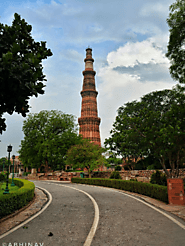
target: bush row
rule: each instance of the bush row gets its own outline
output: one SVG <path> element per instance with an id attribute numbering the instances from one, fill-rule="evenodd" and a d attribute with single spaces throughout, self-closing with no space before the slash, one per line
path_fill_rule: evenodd
<path id="1" fill-rule="evenodd" d="M 35 187 L 34 183 L 31 182 L 27 180 L 14 179 L 14 183 L 19 187 L 21 188 L 16 191 L 14 191 L 9 194 L 6 194 L 2 196 L 0 196 L 0 219 L 5 216 L 9 214 L 10 214 L 26 205 L 33 199 Z"/>
<path id="2" fill-rule="evenodd" d="M 106 179 L 94 178 L 90 179 L 86 178 L 72 178 L 72 180 L 70 180 L 74 183 L 86 184 L 93 185 L 102 186 L 119 189 L 123 190 L 137 193 L 141 194 L 157 199 L 166 203 L 168 203 L 168 197 L 167 188 L 168 187 L 155 184 L 145 183 L 133 181 L 120 180 L 112 179 Z"/>

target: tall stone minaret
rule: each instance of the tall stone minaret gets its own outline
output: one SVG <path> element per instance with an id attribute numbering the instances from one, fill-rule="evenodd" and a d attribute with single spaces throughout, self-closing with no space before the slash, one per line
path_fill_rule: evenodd
<path id="1" fill-rule="evenodd" d="M 80 130 L 79 133 L 84 137 L 82 138 L 87 138 L 91 140 L 91 142 L 93 142 L 98 145 L 101 146 L 100 135 L 99 127 L 100 123 L 100 118 L 98 117 L 97 104 L 96 98 L 98 93 L 96 90 L 95 83 L 95 79 L 94 77 L 96 73 L 93 69 L 93 64 L 94 60 L 92 57 L 92 49 L 87 47 L 86 52 L 86 58 L 84 59 L 85 65 L 85 70 L 82 72 L 84 77 L 83 83 L 83 87 L 81 93 L 82 98 L 81 117 L 77 119 L 80 126 Z"/>

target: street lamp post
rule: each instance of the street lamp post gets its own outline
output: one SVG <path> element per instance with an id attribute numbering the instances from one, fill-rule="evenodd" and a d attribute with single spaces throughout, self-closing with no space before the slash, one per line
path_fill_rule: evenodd
<path id="1" fill-rule="evenodd" d="M 12 181 L 11 186 L 15 186 L 14 181 L 14 165 L 15 155 L 12 156 L 13 162 L 13 170 Z"/>
<path id="2" fill-rule="evenodd" d="M 9 194 L 8 182 L 9 176 L 9 169 L 10 155 L 11 150 L 12 152 L 12 147 L 10 144 L 7 149 L 8 153 L 9 151 L 8 159 L 7 174 L 6 187 L 4 192 L 2 193 L 5 194 Z"/>

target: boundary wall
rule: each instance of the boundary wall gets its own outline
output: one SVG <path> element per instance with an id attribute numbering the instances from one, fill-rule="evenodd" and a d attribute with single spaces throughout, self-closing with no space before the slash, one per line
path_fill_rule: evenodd
<path id="1" fill-rule="evenodd" d="M 80 178 L 80 172 L 67 172 L 61 171 L 63 172 L 57 171 L 53 172 L 43 173 L 33 173 L 28 175 L 27 179 L 36 180 L 58 180 L 71 181 L 71 178 L 76 177 Z M 137 180 L 141 182 L 145 182 L 149 183 L 151 178 L 151 176 L 154 172 L 155 174 L 155 170 L 124 170 L 119 172 L 123 180 L 137 179 Z M 111 174 L 111 171 L 107 171 L 101 172 L 96 171 L 92 173 L 92 178 L 109 178 Z M 185 168 L 181 169 L 179 169 L 179 178 L 185 179 Z M 85 171 L 85 178 L 88 178 L 88 175 Z M 158 170 L 160 171 L 165 174 L 164 170 Z"/>

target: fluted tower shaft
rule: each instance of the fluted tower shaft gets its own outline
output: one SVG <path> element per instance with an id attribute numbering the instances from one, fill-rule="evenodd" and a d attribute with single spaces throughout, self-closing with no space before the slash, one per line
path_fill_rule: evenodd
<path id="1" fill-rule="evenodd" d="M 81 113 L 81 117 L 77 119 L 80 126 L 80 130 L 79 133 L 84 137 L 82 138 L 87 138 L 91 140 L 91 142 L 93 142 L 98 145 L 101 146 L 100 135 L 99 127 L 100 123 L 100 118 L 98 117 L 97 102 L 96 98 L 98 93 L 96 90 L 95 81 L 95 76 L 96 72 L 93 69 L 93 64 L 94 60 L 92 57 L 92 49 L 87 47 L 86 52 L 86 58 L 84 59 L 85 65 L 85 70 L 82 72 L 84 77 L 83 81 L 83 85 L 81 93 L 82 98 Z"/>

